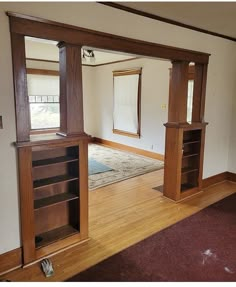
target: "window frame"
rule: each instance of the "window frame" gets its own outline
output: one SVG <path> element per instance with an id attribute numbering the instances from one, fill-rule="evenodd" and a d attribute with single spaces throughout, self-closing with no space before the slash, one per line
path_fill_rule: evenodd
<path id="1" fill-rule="evenodd" d="M 141 136 L 141 90 L 142 72 L 142 68 L 137 68 L 133 69 L 127 69 L 123 70 L 113 71 L 113 130 L 112 128 L 113 134 L 116 134 L 131 137 L 136 138 L 140 138 Z M 114 127 L 114 108 L 115 110 L 114 101 L 114 89 L 115 87 L 114 82 L 114 78 L 117 76 L 121 76 L 136 75 L 138 74 L 139 75 L 138 84 L 137 107 L 137 118 L 138 122 L 137 131 L 136 133 L 132 133 L 124 130 L 116 129 Z"/>
<path id="2" fill-rule="evenodd" d="M 42 69 L 34 68 L 26 68 L 26 72 L 27 76 L 28 74 L 48 76 L 58 76 L 60 79 L 60 76 L 59 71 L 55 70 Z M 31 127 L 31 118 L 30 121 L 30 135 L 46 134 L 55 133 L 59 132 L 60 128 L 60 127 L 47 128 L 33 129 Z M 28 102 L 28 107 L 30 110 L 30 102 Z M 60 102 L 59 100 L 59 104 L 60 106 Z"/>

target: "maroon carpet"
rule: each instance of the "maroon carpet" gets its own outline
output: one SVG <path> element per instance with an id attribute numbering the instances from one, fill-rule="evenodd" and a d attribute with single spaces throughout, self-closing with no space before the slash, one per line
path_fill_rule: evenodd
<path id="1" fill-rule="evenodd" d="M 114 282 L 119 281 L 236 281 L 236 193 L 212 205 L 192 216 L 128 248 L 81 273 L 73 277 L 68 281 L 93 281 L 97 282 L 106 281 Z"/>

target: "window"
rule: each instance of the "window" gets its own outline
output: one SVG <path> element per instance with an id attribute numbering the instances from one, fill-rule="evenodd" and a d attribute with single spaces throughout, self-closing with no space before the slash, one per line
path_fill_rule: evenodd
<path id="1" fill-rule="evenodd" d="M 192 120 L 192 116 L 193 100 L 193 92 L 194 80 L 188 80 L 188 87 L 187 104 L 187 122 L 191 122 Z"/>
<path id="2" fill-rule="evenodd" d="M 59 76 L 54 75 L 32 74 L 27 74 L 27 81 L 29 101 L 31 129 L 33 130 L 38 129 L 43 129 L 58 128 L 60 125 L 59 87 Z"/>
<path id="3" fill-rule="evenodd" d="M 140 137 L 140 109 L 141 87 L 141 69 L 136 69 L 134 70 L 114 71 L 113 74 L 114 96 L 113 107 L 113 133 L 121 134 L 123 135 L 135 137 Z"/>

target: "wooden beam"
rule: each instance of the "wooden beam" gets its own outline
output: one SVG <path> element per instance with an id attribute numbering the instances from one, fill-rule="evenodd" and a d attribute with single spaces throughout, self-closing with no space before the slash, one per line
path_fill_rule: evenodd
<path id="1" fill-rule="evenodd" d="M 133 39 L 96 31 L 57 22 L 12 12 L 7 12 L 7 14 L 10 18 L 11 26 L 11 32 L 17 33 L 25 36 L 27 30 L 27 36 L 36 37 L 58 41 L 63 41 L 67 43 L 78 45 L 91 46 L 91 47 L 117 51 L 141 55 L 142 56 L 154 57 L 172 60 L 176 60 L 203 63 L 208 63 L 209 55 L 210 54 L 164 45 Z"/>

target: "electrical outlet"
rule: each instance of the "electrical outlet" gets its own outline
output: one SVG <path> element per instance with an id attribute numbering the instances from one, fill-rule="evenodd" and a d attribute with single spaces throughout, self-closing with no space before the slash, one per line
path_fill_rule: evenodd
<path id="1" fill-rule="evenodd" d="M 2 116 L 0 116 L 0 129 L 3 129 Z"/>

